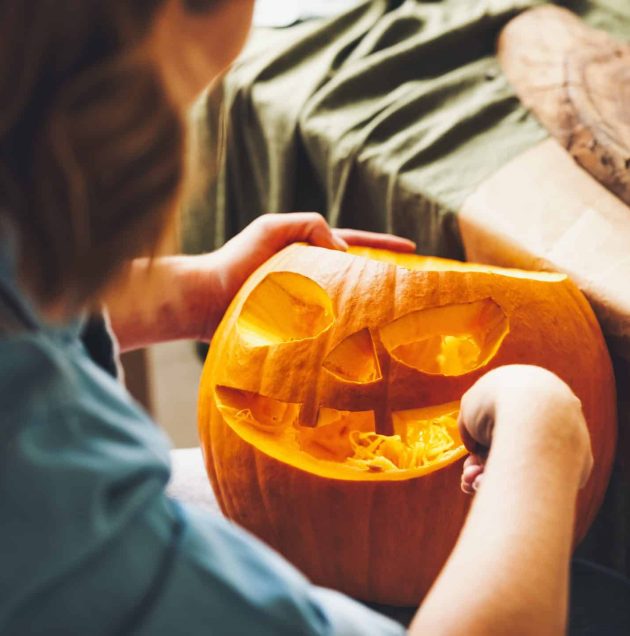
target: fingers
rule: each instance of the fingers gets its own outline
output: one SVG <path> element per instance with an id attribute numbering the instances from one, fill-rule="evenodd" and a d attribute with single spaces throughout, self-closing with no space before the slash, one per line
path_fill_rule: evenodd
<path id="1" fill-rule="evenodd" d="M 461 401 L 458 425 L 463 443 L 472 454 L 481 458 L 481 462 L 471 459 L 466 462 L 462 476 L 462 489 L 466 492 L 471 492 L 479 486 L 483 470 L 479 470 L 479 463 L 484 464 L 495 435 L 495 429 L 502 430 L 507 427 L 514 431 L 524 431 L 526 435 L 516 438 L 527 442 L 543 436 L 554 435 L 556 440 L 562 439 L 563 448 L 570 448 L 577 461 L 581 461 L 581 488 L 587 481 L 593 465 L 588 429 L 579 400 L 568 385 L 553 373 L 540 367 L 524 365 L 510 365 L 494 369 L 482 377 L 464 395 Z"/>
<path id="2" fill-rule="evenodd" d="M 482 466 L 485 460 L 481 456 L 474 454 L 470 454 L 465 460 L 463 465 L 463 469 L 466 469 L 470 467 L 475 467 Z"/>
<path id="3" fill-rule="evenodd" d="M 416 244 L 411 240 L 389 234 L 384 234 L 352 229 L 335 229 L 333 231 L 336 236 L 340 237 L 349 245 L 371 247 L 381 249 L 386 249 L 399 252 L 414 252 L 416 248 Z"/>
<path id="4" fill-rule="evenodd" d="M 260 217 L 252 223 L 254 229 L 263 233 L 267 241 L 271 241 L 275 251 L 293 242 L 307 242 L 314 246 L 345 251 L 349 245 L 363 246 L 402 252 L 413 252 L 416 246 L 414 242 L 407 239 L 391 235 L 352 229 L 332 229 L 321 214 L 313 212 L 295 212 L 286 214 L 267 214 Z"/>
<path id="5" fill-rule="evenodd" d="M 306 213 L 293 213 L 286 215 L 290 220 L 293 225 L 294 234 L 289 242 L 302 241 L 306 241 L 314 246 L 345 251 L 348 249 L 348 244 L 343 238 L 336 235 L 326 221 L 323 216 L 318 213 Z"/>
<path id="6" fill-rule="evenodd" d="M 464 464 L 461 479 L 461 488 L 464 493 L 468 494 L 472 494 L 478 489 L 481 482 L 484 469 L 483 459 L 475 455 L 470 455 L 466 460 Z"/>
<path id="7" fill-rule="evenodd" d="M 582 473 L 579 487 L 580 489 L 584 488 L 590 477 L 594 464 L 594 459 L 592 454 L 592 450 L 593 449 L 589 448 Z"/>
<path id="8" fill-rule="evenodd" d="M 483 480 L 483 470 L 479 468 L 479 470 L 473 474 L 471 471 L 468 475 L 462 473 L 461 485 L 461 489 L 464 494 L 471 495 L 478 491 L 480 487 Z"/>
<path id="9" fill-rule="evenodd" d="M 542 368 L 529 365 L 508 365 L 491 370 L 479 379 L 462 397 L 459 421 L 460 431 L 464 444 L 472 452 L 478 452 L 478 446 L 489 448 L 491 443 L 498 409 L 511 415 L 531 410 L 532 400 L 535 396 L 537 405 L 547 404 L 574 397 L 569 387 L 554 374 Z"/>
<path id="10" fill-rule="evenodd" d="M 491 443 L 494 430 L 495 412 L 495 395 L 487 392 L 485 386 L 478 382 L 464 394 L 461 401 L 458 422 L 459 433 L 465 447 L 472 453 L 486 455 Z"/>
<path id="11" fill-rule="evenodd" d="M 345 251 L 349 245 L 340 237 L 336 236 L 322 215 L 314 212 L 296 212 L 285 214 L 264 214 L 253 222 L 262 233 L 267 244 L 272 246 L 274 252 L 292 243 L 299 242 L 307 242 L 314 246 Z"/>

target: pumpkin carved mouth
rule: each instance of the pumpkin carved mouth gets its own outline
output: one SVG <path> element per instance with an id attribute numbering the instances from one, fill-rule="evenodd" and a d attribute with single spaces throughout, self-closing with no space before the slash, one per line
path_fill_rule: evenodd
<path id="1" fill-rule="evenodd" d="M 375 411 L 342 411 L 327 407 L 320 408 L 315 427 L 300 424 L 301 404 L 284 402 L 258 394 L 224 386 L 216 386 L 215 399 L 218 408 L 226 422 L 237 434 L 268 454 L 288 464 L 322 475 L 346 479 L 366 479 L 366 473 L 381 477 L 408 478 L 438 469 L 459 459 L 466 453 L 457 429 L 459 402 L 425 408 L 413 409 L 392 412 L 394 435 L 382 435 L 376 432 Z"/>
<path id="2" fill-rule="evenodd" d="M 392 320 L 378 318 L 349 335 L 327 292 L 309 276 L 283 270 L 268 273 L 252 290 L 241 307 L 235 326 L 246 356 L 258 351 L 264 368 L 266 359 L 283 350 L 289 376 L 302 364 L 290 351 L 307 346 L 312 366 L 320 371 L 306 375 L 312 379 L 321 377 L 321 384 L 311 387 L 316 396 L 301 400 L 296 392 L 289 402 L 274 393 L 218 384 L 215 388 L 215 402 L 226 423 L 241 437 L 280 461 L 315 474 L 344 479 L 402 479 L 432 472 L 461 458 L 466 453 L 457 430 L 458 401 L 432 405 L 432 395 L 417 396 L 410 404 L 391 399 L 397 388 L 406 384 L 406 394 L 413 397 L 413 386 L 419 376 L 456 380 L 485 367 L 495 356 L 509 332 L 509 320 L 500 305 L 490 298 L 411 310 Z M 342 387 L 348 403 L 344 406 L 332 395 Z"/>

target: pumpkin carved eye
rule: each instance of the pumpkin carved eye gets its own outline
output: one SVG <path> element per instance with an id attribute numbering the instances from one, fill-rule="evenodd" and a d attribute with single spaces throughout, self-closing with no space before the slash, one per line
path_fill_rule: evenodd
<path id="1" fill-rule="evenodd" d="M 450 376 L 463 375 L 486 365 L 495 355 L 509 331 L 508 319 L 500 306 L 490 299 L 475 302 L 451 305 L 412 312 L 381 328 L 380 333 L 383 344 L 393 358 L 408 366 L 428 374 Z"/>
<path id="2" fill-rule="evenodd" d="M 323 367 L 340 379 L 360 384 L 370 383 L 380 380 L 382 377 L 372 338 L 368 327 L 348 337 L 338 344 L 328 355 L 323 363 Z"/>
<path id="3" fill-rule="evenodd" d="M 333 324 L 335 319 L 332 303 L 326 292 L 314 281 L 297 273 L 280 271 L 268 274 L 257 286 L 246 300 L 237 321 L 237 327 L 243 339 L 253 346 L 270 346 L 290 342 L 316 338 Z"/>

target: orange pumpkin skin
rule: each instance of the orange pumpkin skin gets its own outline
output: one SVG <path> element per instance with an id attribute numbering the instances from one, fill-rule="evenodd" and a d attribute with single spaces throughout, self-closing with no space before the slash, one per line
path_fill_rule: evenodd
<path id="1" fill-rule="evenodd" d="M 455 402 L 482 374 L 498 366 L 515 363 L 537 364 L 555 372 L 568 383 L 581 400 L 589 428 L 595 465 L 592 475 L 579 496 L 575 529 L 576 542 L 584 536 L 601 504 L 609 478 L 616 442 L 616 406 L 614 376 L 605 342 L 590 306 L 575 285 L 563 275 L 527 273 L 365 249 L 339 252 L 295 244 L 276 255 L 253 274 L 234 299 L 214 337 L 200 383 L 199 428 L 208 474 L 223 512 L 283 554 L 314 581 L 367 601 L 403 606 L 417 604 L 427 592 L 453 548 L 471 502 L 459 489 L 463 449 L 435 467 L 377 473 L 346 468 L 289 444 L 282 418 L 297 417 L 302 432 L 317 424 L 320 409 L 374 413 L 377 429 L 391 434 L 391 418 L 410 409 L 434 408 Z M 478 359 L 446 372 L 435 369 L 434 339 L 409 342 L 439 329 L 443 335 L 473 333 L 479 346 Z M 252 427 L 240 420 L 245 412 L 263 423 Z"/>

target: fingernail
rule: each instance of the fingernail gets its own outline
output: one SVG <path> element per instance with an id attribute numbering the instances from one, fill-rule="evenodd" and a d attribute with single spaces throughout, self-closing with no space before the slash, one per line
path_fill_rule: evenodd
<path id="1" fill-rule="evenodd" d="M 333 243 L 336 248 L 342 251 L 347 251 L 349 247 L 348 243 L 342 238 L 333 234 Z"/>

